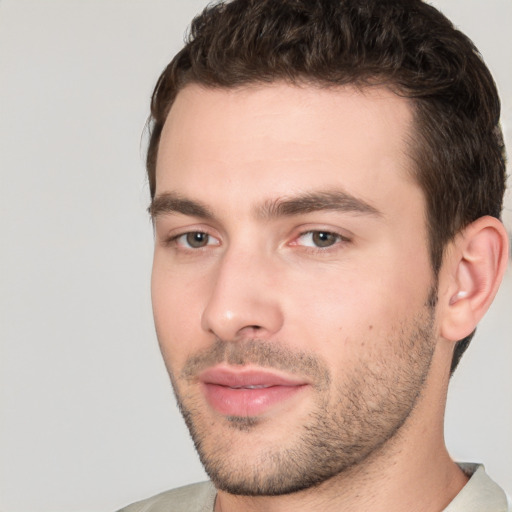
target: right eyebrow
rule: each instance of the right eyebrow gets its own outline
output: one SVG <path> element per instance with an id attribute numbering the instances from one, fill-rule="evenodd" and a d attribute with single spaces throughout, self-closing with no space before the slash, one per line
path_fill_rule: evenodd
<path id="1" fill-rule="evenodd" d="M 211 220 L 214 216 L 212 212 L 203 204 L 199 202 L 184 198 L 176 193 L 167 192 L 159 195 L 154 198 L 149 206 L 148 210 L 153 220 L 159 216 L 166 214 L 179 214 L 201 218 L 207 220 Z"/>

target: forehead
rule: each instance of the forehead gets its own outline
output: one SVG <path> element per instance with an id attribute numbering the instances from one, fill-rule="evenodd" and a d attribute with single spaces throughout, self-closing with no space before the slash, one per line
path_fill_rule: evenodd
<path id="1" fill-rule="evenodd" d="M 310 85 L 299 86 L 282 83 L 268 85 L 254 85 L 236 89 L 206 88 L 194 84 L 186 86 L 177 96 L 163 129 L 157 161 L 156 194 L 172 191 L 210 202 L 218 198 L 241 205 L 251 199 L 260 200 L 313 189 L 339 187 L 369 202 L 394 200 L 393 195 L 401 194 L 396 187 L 417 187 L 410 177 L 412 163 L 407 153 L 412 126 L 412 109 L 409 100 L 397 96 L 385 88 L 358 89 L 351 87 L 322 88 Z"/>

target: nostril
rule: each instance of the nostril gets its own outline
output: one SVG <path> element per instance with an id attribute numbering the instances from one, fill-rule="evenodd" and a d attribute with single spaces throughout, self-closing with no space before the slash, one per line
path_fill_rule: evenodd
<path id="1" fill-rule="evenodd" d="M 244 332 L 246 336 L 251 336 L 258 335 L 255 333 L 257 333 L 263 329 L 262 326 L 258 325 L 248 325 L 240 329 L 238 333 L 239 335 L 243 335 Z"/>

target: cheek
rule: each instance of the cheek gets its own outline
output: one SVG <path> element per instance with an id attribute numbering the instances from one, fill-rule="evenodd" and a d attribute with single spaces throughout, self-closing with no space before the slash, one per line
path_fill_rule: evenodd
<path id="1" fill-rule="evenodd" d="M 303 339 L 305 344 L 322 352 L 334 352 L 358 350 L 361 344 L 374 343 L 383 338 L 387 338 L 405 318 L 413 317 L 423 307 L 428 296 L 429 284 L 428 277 L 424 274 L 421 279 L 413 281 L 408 278 L 409 269 L 403 272 L 392 269 L 373 271 L 364 265 L 357 268 L 344 268 L 322 273 L 303 273 L 288 281 L 286 293 L 285 315 L 288 327 L 293 333 L 293 338 Z M 396 269 L 404 268 L 396 264 Z"/>
<path id="2" fill-rule="evenodd" d="M 203 294 L 200 288 L 202 279 L 190 279 L 179 275 L 162 265 L 154 264 L 151 282 L 151 292 L 153 312 L 156 331 L 161 350 L 167 365 L 172 361 L 172 366 L 177 366 L 197 348 L 197 344 L 200 340 L 198 333 L 201 323 L 201 301 Z"/>

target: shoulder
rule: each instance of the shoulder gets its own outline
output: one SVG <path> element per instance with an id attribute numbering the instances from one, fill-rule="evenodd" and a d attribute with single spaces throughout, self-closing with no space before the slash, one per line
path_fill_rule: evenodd
<path id="1" fill-rule="evenodd" d="M 119 512 L 213 512 L 216 493 L 215 488 L 211 482 L 202 482 L 193 484 L 167 491 L 147 499 L 132 504 L 118 511 Z"/>
<path id="2" fill-rule="evenodd" d="M 482 464 L 459 463 L 459 465 L 469 478 L 466 485 L 443 512 L 480 512 L 485 510 L 487 512 L 512 512 L 511 504 L 505 491 L 498 486 L 487 474 Z"/>

